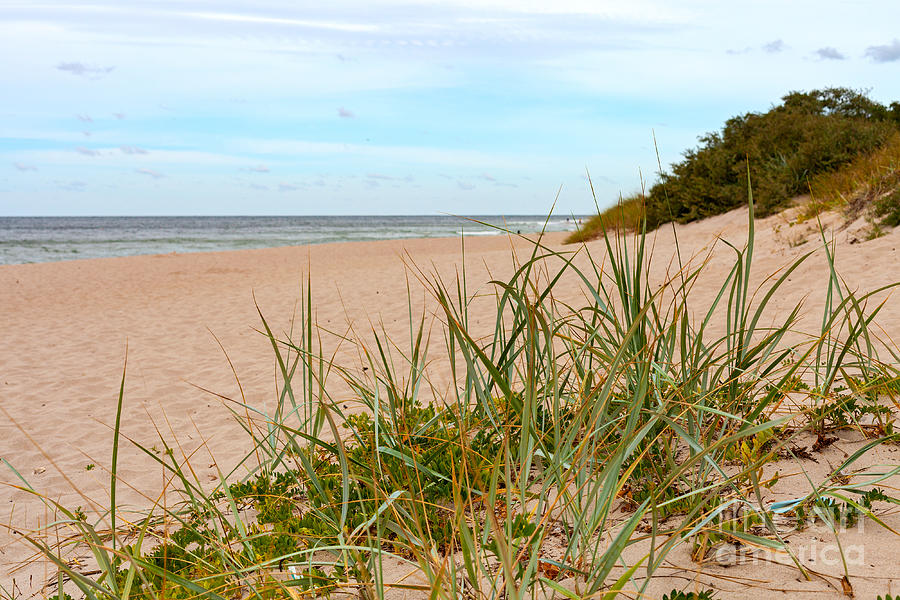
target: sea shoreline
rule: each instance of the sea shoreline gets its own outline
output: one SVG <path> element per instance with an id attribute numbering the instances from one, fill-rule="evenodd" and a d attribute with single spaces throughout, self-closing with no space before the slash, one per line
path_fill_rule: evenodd
<path id="1" fill-rule="evenodd" d="M 333 241 L 247 248 L 179 251 L 92 257 L 62 259 L 22 263 L 0 263 L 0 270 L 5 269 L 41 265 L 81 263 L 92 261 L 114 261 L 122 259 L 155 258 L 201 255 L 226 257 L 234 253 L 264 253 L 268 251 L 295 251 L 317 247 L 348 247 L 372 245 L 399 246 L 408 245 L 418 246 L 433 241 L 438 243 L 453 242 L 459 246 L 463 243 L 470 244 L 473 239 L 491 238 L 495 239 L 518 238 L 525 240 L 538 239 L 539 233 L 500 232 L 496 233 L 467 232 L 466 235 L 423 237 L 390 238 L 371 240 L 359 240 Z M 570 232 L 552 231 L 544 233 L 542 239 L 550 243 L 559 244 Z"/>
<path id="2" fill-rule="evenodd" d="M 535 233 L 546 227 L 547 232 L 575 230 L 577 222 L 565 217 L 550 217 L 538 215 L 485 215 L 473 217 L 458 217 L 446 215 L 420 215 L 416 216 L 317 216 L 272 217 L 260 216 L 232 217 L 225 216 L 173 217 L 0 217 L 0 264 L 19 264 L 102 257 L 249 249 L 353 241 L 366 241 L 465 236 L 502 235 L 506 229 L 512 233 Z"/>

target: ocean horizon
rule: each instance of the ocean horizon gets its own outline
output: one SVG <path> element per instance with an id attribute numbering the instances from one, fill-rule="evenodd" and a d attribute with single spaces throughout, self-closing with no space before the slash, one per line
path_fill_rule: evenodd
<path id="1" fill-rule="evenodd" d="M 507 231 L 515 233 L 535 233 L 541 231 L 572 231 L 584 216 L 552 217 L 537 215 L 472 215 L 463 217 L 444 215 L 351 215 L 347 216 L 172 216 L 0 217 L 0 265 L 153 254 L 233 250 L 354 241 L 488 235 L 500 235 Z"/>

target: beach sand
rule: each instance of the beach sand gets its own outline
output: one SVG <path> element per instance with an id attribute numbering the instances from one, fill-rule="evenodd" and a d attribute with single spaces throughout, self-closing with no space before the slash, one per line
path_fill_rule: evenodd
<path id="1" fill-rule="evenodd" d="M 209 253 L 175 254 L 0 266 L 0 454 L 38 491 L 68 506 L 102 506 L 108 493 L 113 424 L 127 349 L 122 434 L 154 452 L 163 448 L 160 436 L 189 456 L 201 480 L 212 482 L 248 451 L 248 439 L 215 393 L 267 408 L 275 401 L 276 367 L 270 342 L 258 331 L 262 326 L 257 306 L 277 334 L 289 331 L 309 276 L 316 321 L 329 332 L 367 337 L 372 328 L 383 328 L 395 340 L 408 340 L 409 296 L 415 313 L 431 314 L 435 307 L 410 265 L 452 281 L 461 265 L 460 239 L 417 239 Z M 754 269 L 757 282 L 806 252 L 818 250 L 787 282 L 773 305 L 774 316 L 802 301 L 813 329 L 817 332 L 829 273 L 813 223 L 791 226 L 783 215 L 758 221 Z M 32 554 L 13 531 L 37 528 L 53 518 L 37 498 L 25 491 L 6 486 L 0 489 L 0 520 L 11 529 L 0 531 L 0 578 L 8 589 L 36 590 L 56 573 L 44 563 L 22 564 Z M 900 227 L 875 240 L 861 242 L 856 228 L 835 231 L 837 266 L 851 287 L 866 290 L 900 280 Z M 712 294 L 733 264 L 734 251 L 716 241 L 718 235 L 740 246 L 747 238 L 747 213 L 746 209 L 676 228 L 682 256 L 702 256 L 712 248 L 706 272 L 694 291 L 698 299 Z M 900 538 L 868 522 L 864 534 L 849 532 L 865 542 L 865 561 L 853 567 L 853 585 L 861 599 L 900 590 L 900 583 L 889 589 L 889 579 L 900 578 Z M 803 589 L 812 597 L 838 597 L 840 566 L 821 564 L 816 568 L 829 576 L 799 582 L 799 572 L 786 567 L 703 567 L 705 571 L 754 580 L 771 597 L 797 597 Z M 513 251 L 526 257 L 531 248 L 526 240 L 481 236 L 466 239 L 465 256 L 468 290 L 489 291 L 488 280 L 510 277 L 514 268 Z M 136 508 L 148 508 L 162 487 L 163 473 L 151 458 L 123 439 L 119 458 L 122 501 Z M 656 280 L 672 269 L 675 248 L 672 227 L 666 226 L 652 235 Z M 861 442 L 850 431 L 807 468 L 819 477 Z M 877 320 L 886 335 L 900 341 L 900 300 L 882 295 L 887 300 Z M 672 555 L 680 570 L 657 589 L 664 592 L 692 580 L 701 567 L 686 560 L 686 551 Z M 359 364 L 358 348 L 327 333 L 324 340 L 341 364 Z M 472 317 L 488 328 L 493 319 L 493 302 L 477 303 Z M 867 462 L 900 463 L 900 452 L 893 446 L 878 450 Z M 830 536 L 815 526 L 792 541 L 799 545 Z M 575 252 L 578 246 L 561 246 L 562 233 L 544 239 L 549 247 Z M 596 261 L 603 260 L 602 241 L 586 244 Z M 0 481 L 20 486 L 22 482 L 4 466 Z M 746 589 L 723 597 L 754 597 L 760 592 Z M 900 530 L 898 515 L 886 514 L 885 521 Z M 742 587 L 722 578 L 727 590 Z M 436 336 L 434 353 L 442 347 L 442 337 Z M 586 265 L 583 250 L 576 264 Z"/>

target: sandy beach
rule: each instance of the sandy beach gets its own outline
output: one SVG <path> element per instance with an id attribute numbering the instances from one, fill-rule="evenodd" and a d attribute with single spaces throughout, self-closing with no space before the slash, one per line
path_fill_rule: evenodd
<path id="1" fill-rule="evenodd" d="M 0 454 L 39 492 L 70 506 L 102 505 L 108 489 L 112 429 L 125 359 L 123 434 L 148 448 L 161 448 L 160 435 L 191 456 L 199 477 L 213 482 L 247 451 L 247 439 L 215 393 L 265 407 L 275 402 L 276 371 L 271 345 L 261 332 L 260 310 L 276 333 L 288 332 L 309 277 L 316 321 L 327 331 L 325 343 L 343 364 L 358 364 L 357 348 L 331 334 L 360 335 L 381 326 L 394 340 L 408 339 L 409 297 L 414 310 L 431 314 L 436 308 L 410 265 L 452 280 L 462 262 L 458 238 L 333 244 L 214 253 L 174 254 L 19 265 L 0 266 Z M 803 301 L 806 318 L 820 320 L 829 269 L 812 223 L 790 226 L 782 215 L 758 221 L 754 276 L 757 283 L 805 252 L 816 251 L 788 280 L 770 315 Z M 11 486 L 23 483 L 4 465 L 0 537 L 0 579 L 32 591 L 56 574 L 43 563 L 25 564 L 32 552 L 19 541 L 13 531 L 35 529 L 53 518 L 36 497 Z M 851 288 L 868 291 L 900 279 L 900 228 L 868 242 L 857 238 L 853 228 L 835 231 L 837 267 Z M 712 293 L 733 263 L 734 251 L 716 240 L 718 236 L 739 246 L 746 241 L 747 213 L 744 209 L 676 228 L 682 255 L 700 257 L 712 248 L 705 274 L 694 291 L 698 298 Z M 466 238 L 465 257 L 469 292 L 488 290 L 487 281 L 509 277 L 514 267 L 513 252 L 526 256 L 531 247 L 526 240 L 495 236 Z M 867 522 L 865 563 L 854 566 L 856 597 L 869 598 L 888 589 L 890 579 L 900 578 L 900 537 Z M 804 590 L 812 597 L 841 597 L 832 576 L 801 583 L 789 568 L 703 567 L 719 573 L 721 585 L 735 587 L 724 575 L 751 579 L 769 591 L 768 597 L 797 597 Z M 122 492 L 122 502 L 145 509 L 160 491 L 163 474 L 150 458 L 123 440 L 118 477 L 133 489 Z M 655 279 L 672 269 L 675 248 L 671 226 L 652 234 Z M 880 297 L 886 302 L 877 319 L 885 337 L 900 341 L 900 302 L 895 295 Z M 848 432 L 809 471 L 820 475 L 860 441 Z M 900 463 L 900 454 L 893 445 L 874 452 L 869 462 Z M 700 567 L 689 562 L 677 576 L 679 584 L 696 577 Z M 552 234 L 544 241 L 551 248 L 576 252 L 577 246 L 561 246 L 562 234 Z M 475 319 L 492 319 L 492 302 L 476 305 Z M 796 545 L 827 536 L 815 528 L 797 537 Z M 603 261 L 602 241 L 586 244 L 595 261 Z M 900 529 L 897 512 L 883 515 L 886 523 Z M 820 565 L 819 570 L 834 575 L 840 568 Z M 587 264 L 583 249 L 575 264 Z"/>

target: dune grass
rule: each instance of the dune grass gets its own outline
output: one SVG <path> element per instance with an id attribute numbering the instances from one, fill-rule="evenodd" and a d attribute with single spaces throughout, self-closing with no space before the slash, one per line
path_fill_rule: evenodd
<path id="1" fill-rule="evenodd" d="M 874 487 L 900 469 L 853 469 L 868 450 L 893 439 L 893 413 L 878 402 L 884 394 L 897 394 L 898 355 L 874 337 L 878 290 L 857 295 L 833 271 L 820 329 L 793 343 L 799 305 L 774 322 L 769 305 L 804 256 L 758 288 L 751 287 L 754 217 L 751 203 L 748 246 L 734 249 L 734 262 L 714 301 L 697 305 L 691 293 L 704 265 L 685 267 L 660 285 L 650 285 L 646 228 L 628 237 L 603 230 L 606 258 L 584 256 L 587 246 L 564 254 L 536 242 L 511 278 L 491 282 L 496 321 L 486 333 L 472 326 L 465 270 L 451 283 L 423 270 L 413 271 L 433 296 L 439 316 L 433 329 L 409 307 L 409 339 L 402 342 L 376 330 L 373 343 L 354 338 L 365 368 L 334 363 L 326 353 L 307 282 L 301 314 L 291 334 L 276 334 L 259 314 L 278 367 L 278 398 L 272 413 L 233 398 L 227 404 L 247 436 L 247 457 L 210 490 L 166 441 L 162 453 L 141 449 L 170 475 L 181 502 L 117 518 L 115 462 L 108 510 L 89 518 L 42 495 L 41 499 L 62 518 L 50 529 L 26 537 L 59 571 L 58 595 L 68 592 L 91 599 L 353 597 L 378 600 L 399 591 L 434 599 L 611 598 L 644 594 L 674 548 L 687 543 L 696 561 L 703 561 L 716 544 L 733 542 L 794 557 L 774 519 L 775 511 L 831 519 L 834 507 L 878 521 L 872 501 L 894 501 Z M 778 481 L 766 467 L 803 431 L 823 432 L 842 427 L 858 427 L 871 440 L 835 470 L 839 477 L 812 482 L 808 494 L 776 506 L 763 501 L 763 492 Z M 453 383 L 448 390 L 434 388 L 429 373 L 435 354 L 449 360 Z M 73 545 L 93 552 L 94 572 L 84 573 L 64 558 Z M 331 397 L 334 379 L 353 391 L 353 404 Z M 788 412 L 786 398 L 801 392 L 808 397 L 805 408 Z M 583 300 L 576 304 L 561 301 L 577 287 Z M 864 415 L 877 415 L 880 429 L 862 425 Z M 20 488 L 41 495 L 23 479 Z M 798 574 L 810 576 L 796 558 Z"/>
<path id="2" fill-rule="evenodd" d="M 853 219 L 868 210 L 885 225 L 892 227 L 900 224 L 900 133 L 896 133 L 887 140 L 884 145 L 872 152 L 861 156 L 839 170 L 814 177 L 809 183 L 812 199 L 801 214 L 801 219 L 813 218 L 822 211 L 831 210 L 843 210 Z"/>
<path id="3" fill-rule="evenodd" d="M 618 233 L 633 232 L 640 229 L 643 221 L 645 212 L 644 205 L 644 198 L 642 193 L 636 193 L 625 197 L 621 197 L 615 205 L 593 216 L 566 237 L 565 243 L 578 243 L 600 238 L 607 234 L 614 235 Z"/>

